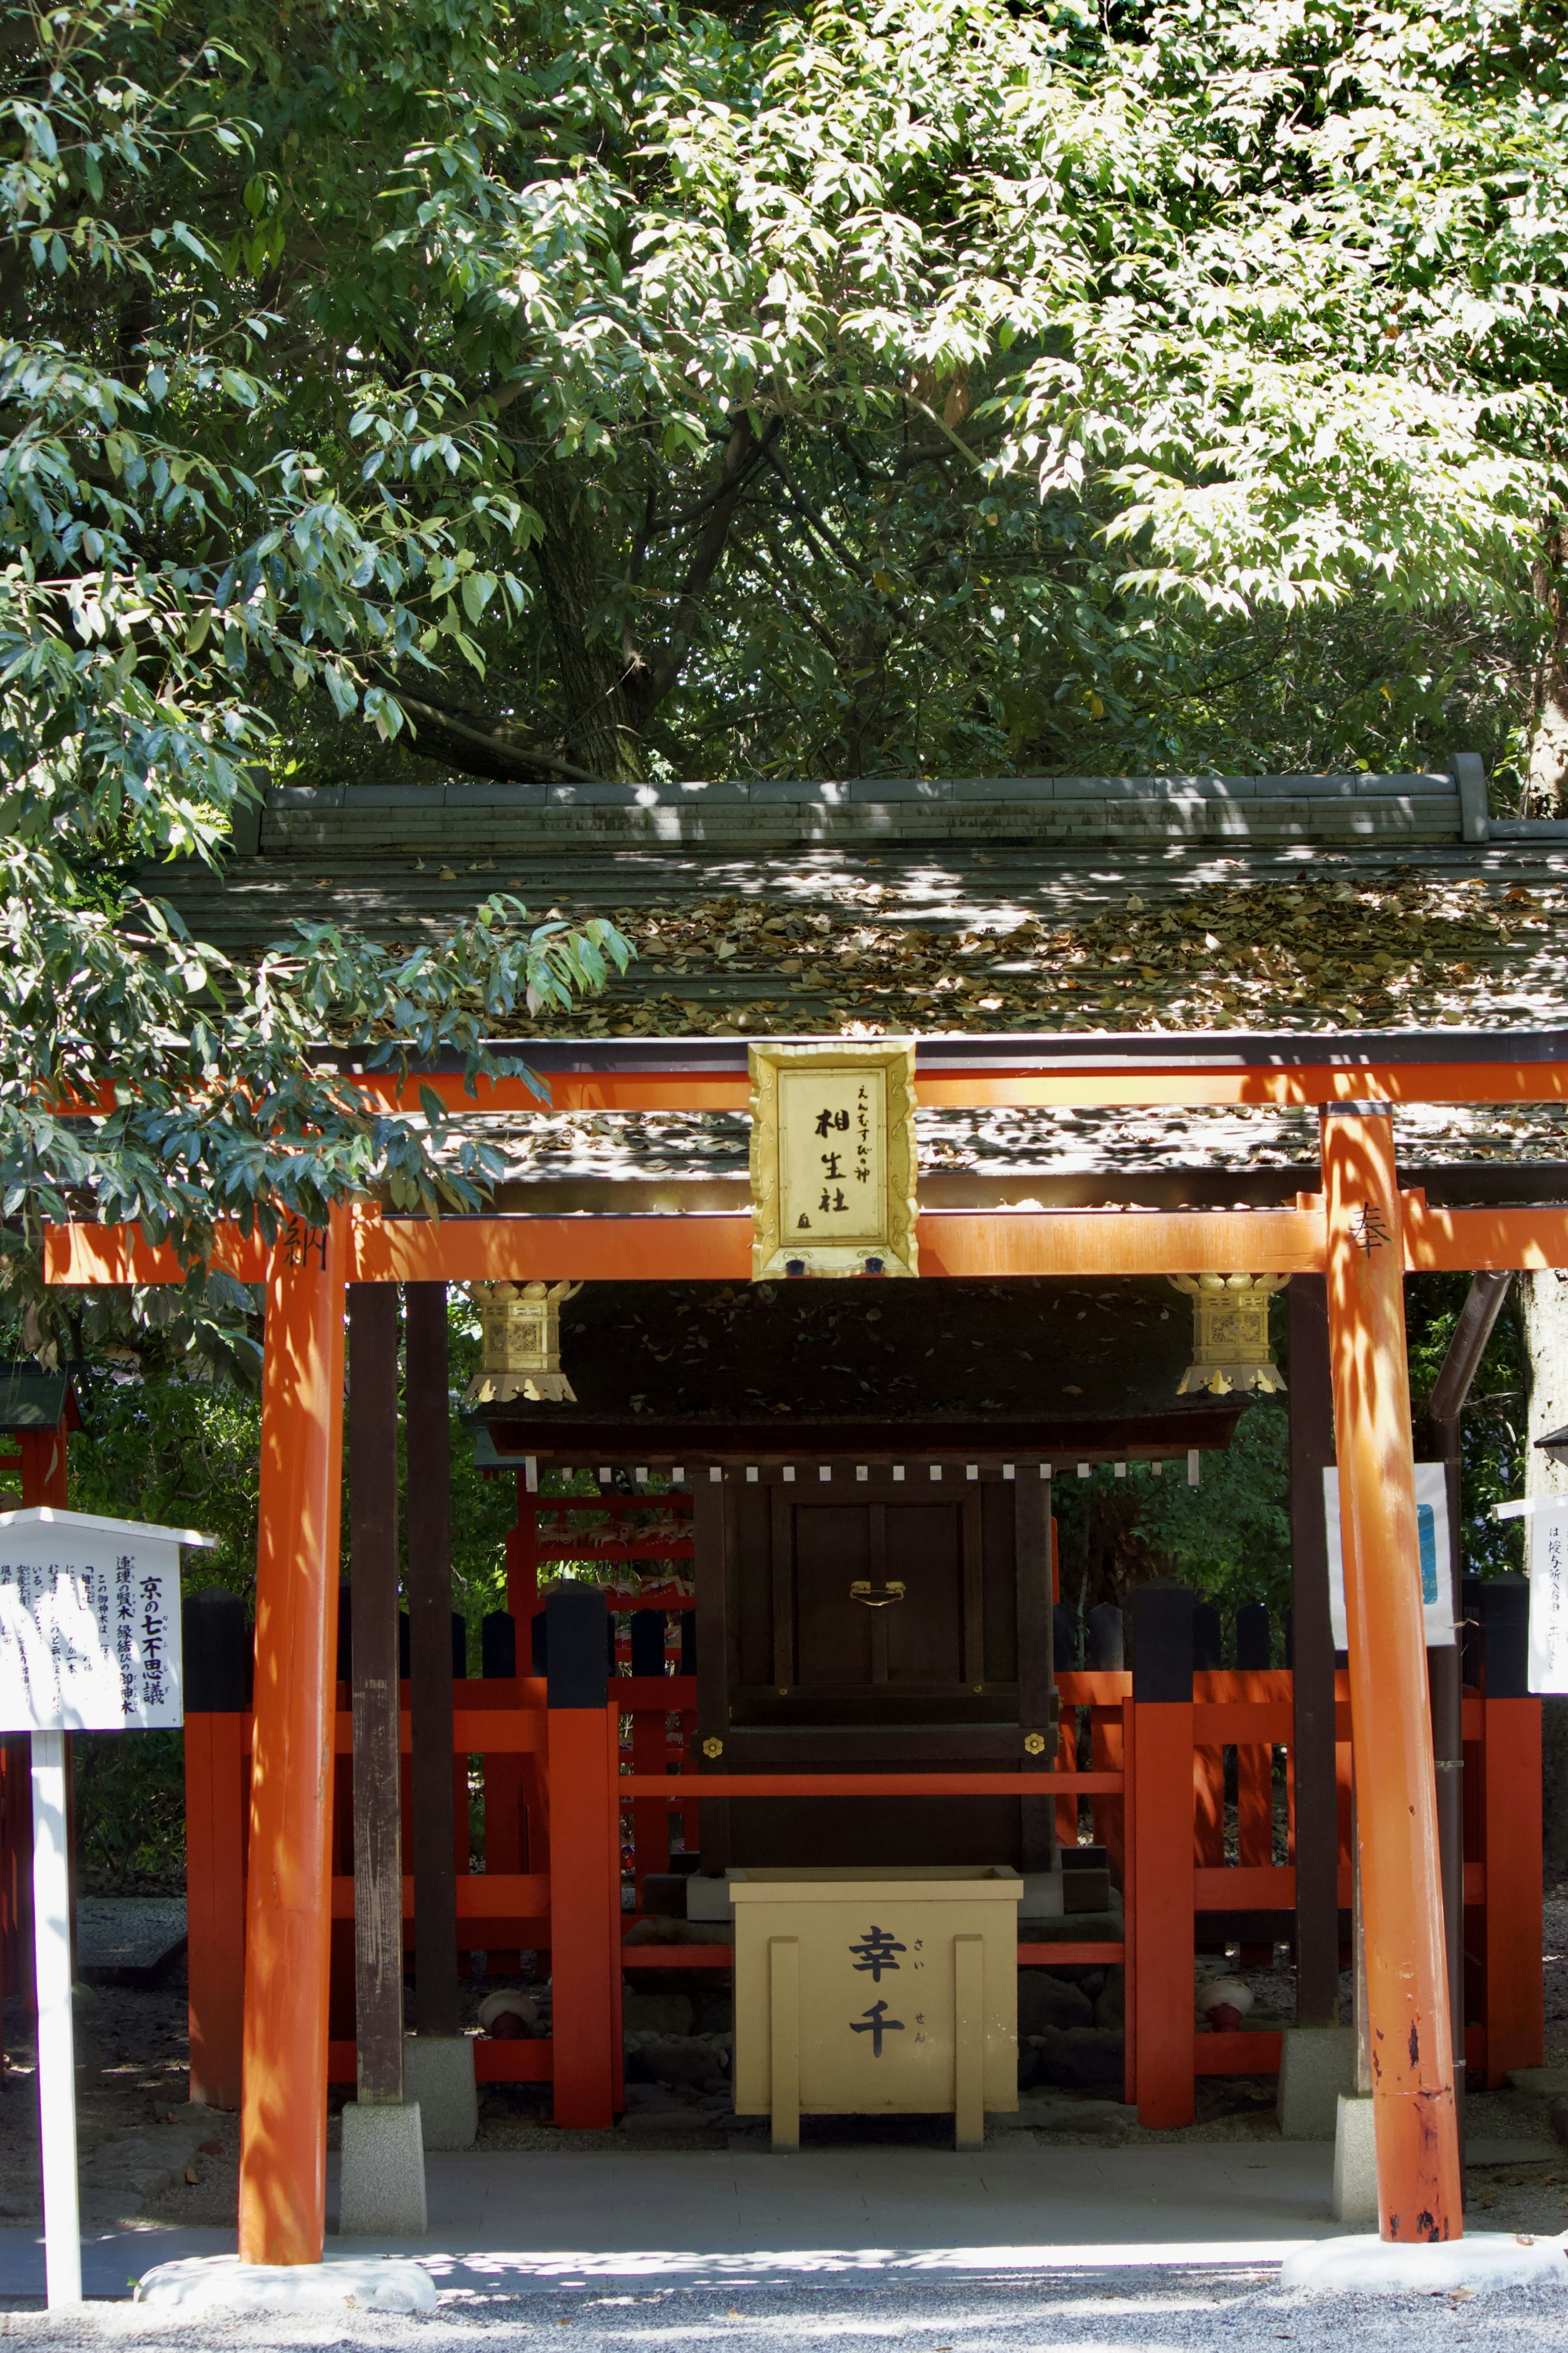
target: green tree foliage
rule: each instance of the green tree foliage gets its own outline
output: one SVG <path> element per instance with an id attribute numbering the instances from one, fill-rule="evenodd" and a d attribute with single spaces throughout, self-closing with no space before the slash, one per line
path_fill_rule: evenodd
<path id="1" fill-rule="evenodd" d="M 1494 1504 L 1523 1493 L 1526 1422 L 1526 1369 L 1522 1336 L 1515 1303 L 1510 1299 L 1500 1316 L 1474 1378 L 1460 1425 L 1462 1516 L 1461 1547 L 1467 1575 L 1521 1574 L 1524 1566 L 1524 1535 L 1521 1523 L 1498 1523 L 1491 1515 Z M 1409 1277 L 1405 1287 L 1410 1371 L 1419 1450 L 1426 1405 L 1458 1322 L 1470 1280 L 1464 1274 Z"/>
<path id="2" fill-rule="evenodd" d="M 606 0 L 290 7 L 285 21 L 242 0 L 183 13 L 94 4 L 16 25 L 13 306 L 28 330 L 12 381 L 60 523 L 43 534 L 19 500 L 26 680 L 107 761 L 111 796 L 170 691 L 211 709 L 208 735 L 173 745 L 184 787 L 170 838 L 201 833 L 264 738 L 249 694 L 288 737 L 310 712 L 358 716 L 471 773 L 503 776 L 1233 763 L 1402 754 L 1469 703 L 1489 723 L 1555 610 L 1562 386 L 1563 70 L 1552 30 L 1516 0 L 1257 9 L 1225 0 L 1097 11 L 894 1 L 749 13 Z"/>
<path id="3" fill-rule="evenodd" d="M 1459 712 L 1491 727 L 1555 612 L 1562 423 L 1563 69 L 1552 30 L 1516 0 L 1257 9 L 1221 0 L 1096 11 L 897 0 L 750 14 L 610 0 L 202 7 L 91 0 L 67 10 L 9 10 L 7 224 L 6 747 L 40 839 L 87 826 L 103 854 L 218 840 L 253 760 L 315 725 L 314 758 L 343 762 L 345 718 L 474 773 L 501 776 L 1089 765 L 1408 756 Z M 178 1007 L 180 958 L 157 945 Z"/>
<path id="4" fill-rule="evenodd" d="M 1152 1577 L 1173 1577 L 1221 1608 L 1229 1654 L 1236 1609 L 1258 1599 L 1269 1606 L 1279 1651 L 1285 1614 L 1291 1603 L 1289 1410 L 1286 1398 L 1259 1398 L 1242 1413 L 1230 1448 L 1203 1454 L 1198 1487 L 1190 1487 L 1177 1461 L 1155 1478 L 1147 1466 L 1131 1462 L 1123 1481 L 1102 1466 L 1086 1482 L 1065 1478 L 1056 1482 L 1063 1600 L 1075 1610 L 1106 1599 L 1124 1603 L 1129 1587 Z M 1517 1525 L 1492 1519 L 1493 1504 L 1521 1491 L 1524 1377 L 1518 1318 L 1505 1307 L 1480 1362 L 1461 1421 L 1461 1556 L 1467 1575 L 1519 1574 L 1523 1544 Z M 1424 1409 L 1458 1322 L 1470 1279 L 1462 1275 L 1420 1275 L 1405 1280 L 1406 1328 L 1417 1456 L 1427 1460 Z M 1273 1304 L 1273 1349 L 1289 1374 L 1283 1299 Z"/>
<path id="5" fill-rule="evenodd" d="M 441 944 L 392 955 L 327 923 L 306 924 L 248 973 L 197 942 L 134 881 L 141 860 L 218 853 L 272 727 L 257 697 L 279 678 L 321 691 L 337 709 L 390 725 L 376 689 L 359 675 L 372 654 L 415 660 L 432 629 L 460 644 L 495 583 L 479 555 L 523 528 L 517 499 L 498 490 L 494 430 L 455 411 L 448 385 L 416 365 L 374 376 L 342 407 L 354 368 L 276 350 L 282 322 L 257 290 L 268 237 L 254 165 L 268 132 L 246 109 L 268 79 L 275 17 L 199 18 L 128 0 L 88 0 L 88 5 L 0 13 L 0 1148 L 6 1273 L 24 1281 L 30 1219 L 85 1210 L 170 1234 L 194 1256 L 220 1213 L 274 1232 L 289 1212 L 314 1220 L 348 1190 L 377 1188 L 400 1206 L 473 1206 L 493 1166 L 484 1146 L 366 1110 L 318 1048 L 333 1039 L 372 1064 L 444 1052 L 473 1077 L 514 1007 L 567 1003 L 627 952 L 610 923 L 526 925 L 517 902 L 496 898 Z M 247 1312 L 234 1285 L 185 1299 L 187 1336 Z M 313 47 L 307 37 L 288 73 L 297 100 Z"/>

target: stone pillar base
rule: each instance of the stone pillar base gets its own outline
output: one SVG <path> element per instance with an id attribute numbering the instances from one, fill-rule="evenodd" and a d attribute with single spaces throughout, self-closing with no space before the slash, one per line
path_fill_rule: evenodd
<path id="1" fill-rule="evenodd" d="M 405 2036 L 404 2046 L 405 2100 L 420 2106 L 424 2148 L 427 2150 L 454 2150 L 472 2147 L 478 2136 L 478 2105 L 473 2042 L 468 2036 Z"/>
<path id="2" fill-rule="evenodd" d="M 342 2238 L 396 2237 L 425 2232 L 427 2222 L 421 2108 L 416 2100 L 403 2105 L 350 2103 L 342 2109 L 339 2232 Z"/>
<path id="3" fill-rule="evenodd" d="M 1379 2219 L 1373 2101 L 1372 2095 L 1348 2096 L 1342 2094 L 1338 2096 L 1333 2176 L 1332 2208 L 1335 2219 L 1342 2222 L 1376 2224 Z"/>
<path id="4" fill-rule="evenodd" d="M 190 2316 L 235 2312 L 289 2312 L 341 2309 L 350 2306 L 374 2311 L 403 2313 L 436 2309 L 437 2297 L 432 2278 L 415 2262 L 392 2258 L 353 2258 L 292 2265 L 243 2264 L 234 2256 L 176 2259 L 156 2266 L 142 2276 L 134 2291 L 135 2303 Z"/>
<path id="5" fill-rule="evenodd" d="M 1349 2027 L 1288 2028 L 1283 2033 L 1277 2109 L 1280 2136 L 1287 2140 L 1334 2140 L 1337 2130 L 1337 2105 L 1340 2095 L 1353 2096 L 1355 2075 L 1355 2031 Z"/>

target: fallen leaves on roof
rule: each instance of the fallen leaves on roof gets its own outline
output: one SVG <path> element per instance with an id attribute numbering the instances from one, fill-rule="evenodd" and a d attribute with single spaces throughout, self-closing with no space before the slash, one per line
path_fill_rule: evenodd
<path id="1" fill-rule="evenodd" d="M 638 951 L 630 973 L 570 1015 L 516 1024 L 517 1035 L 840 1032 L 850 1035 L 1054 1029 L 1345 1029 L 1534 1018 L 1564 998 L 1563 890 L 1399 877 L 1365 885 L 1346 880 L 1203 884 L 1152 904 L 1137 892 L 1100 913 L 1064 922 L 1024 909 L 966 929 L 901 916 L 896 892 L 884 884 L 846 881 L 842 903 L 830 912 L 728 897 L 612 911 Z"/>

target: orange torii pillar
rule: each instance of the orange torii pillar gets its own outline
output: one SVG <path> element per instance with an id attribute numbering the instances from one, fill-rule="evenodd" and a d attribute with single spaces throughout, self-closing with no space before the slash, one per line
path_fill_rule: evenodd
<path id="1" fill-rule="evenodd" d="M 1433 2242 L 1462 2236 L 1462 2196 L 1447 1983 L 1433 1746 L 1421 1599 L 1403 1283 L 1402 1211 L 1395 1174 L 1392 1114 L 1386 1105 L 1351 1104 L 1323 1113 L 1322 1155 L 1327 1215 L 1327 1292 L 1347 1617 L 1350 1685 L 1381 2237 L 1391 2242 Z"/>
<path id="2" fill-rule="evenodd" d="M 324 2239 L 332 1787 L 344 1345 L 344 1213 L 335 1210 L 327 1229 L 309 1229 L 294 1219 L 273 1253 L 266 1296 L 254 1682 L 253 1757 L 248 1863 L 238 2252 L 242 2263 L 318 2263 Z"/>

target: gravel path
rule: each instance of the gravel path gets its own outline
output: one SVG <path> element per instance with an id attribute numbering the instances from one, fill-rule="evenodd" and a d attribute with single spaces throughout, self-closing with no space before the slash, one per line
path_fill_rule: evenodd
<path id="1" fill-rule="evenodd" d="M 496 2353 L 542 2353 L 566 2343 L 591 2353 L 703 2353 L 716 2346 L 746 2353 L 1131 2353 L 1131 2348 L 1213 2348 L 1215 2353 L 1275 2353 L 1287 2342 L 1308 2353 L 1431 2353 L 1434 2347 L 1526 2349 L 1562 2345 L 1567 2316 L 1563 2297 L 1522 2289 L 1478 2297 L 1316 2297 L 1282 2294 L 1258 2273 L 1120 2272 L 1112 2277 L 1050 2276 L 947 2284 L 929 2282 L 700 2287 L 670 2286 L 628 2295 L 538 2290 L 520 2297 L 446 2302 L 435 2315 L 406 2318 L 353 2313 L 228 2322 L 155 2320 L 132 2307 L 100 2306 L 75 2316 L 0 2315 L 0 2338 L 63 2353 L 92 2353 L 108 2345 L 178 2348 L 391 2348 L 438 2353 L 482 2344 Z"/>

